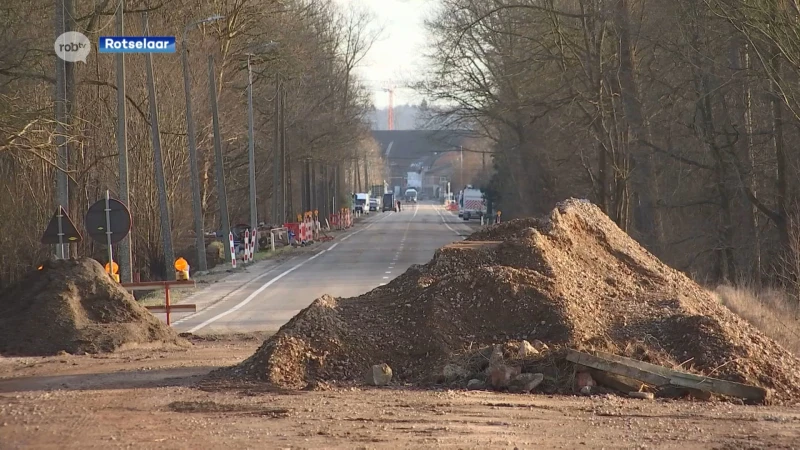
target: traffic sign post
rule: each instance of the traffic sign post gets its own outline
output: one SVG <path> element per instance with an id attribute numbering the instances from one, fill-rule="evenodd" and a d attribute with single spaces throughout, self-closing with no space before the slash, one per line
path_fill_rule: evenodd
<path id="1" fill-rule="evenodd" d="M 73 222 L 67 214 L 63 207 L 59 206 L 47 226 L 40 241 L 43 245 L 56 245 L 56 257 L 66 259 L 67 252 L 65 248 L 69 243 L 82 241 L 82 237 Z"/>
<path id="2" fill-rule="evenodd" d="M 121 202 L 115 199 L 110 198 L 110 192 L 107 190 L 105 194 L 105 198 L 94 203 L 87 212 L 86 219 L 86 227 L 90 237 L 94 240 L 107 246 L 108 258 L 108 263 L 113 266 L 113 244 L 120 242 L 129 234 L 131 227 L 131 218 L 130 213 L 126 206 Z"/>
<path id="3" fill-rule="evenodd" d="M 235 250 L 233 233 L 229 231 L 229 241 L 231 256 L 231 263 L 233 268 L 236 268 L 236 254 Z"/>

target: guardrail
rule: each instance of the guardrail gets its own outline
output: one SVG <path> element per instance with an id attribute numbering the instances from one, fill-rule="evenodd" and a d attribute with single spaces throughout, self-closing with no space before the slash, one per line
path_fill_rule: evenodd
<path id="1" fill-rule="evenodd" d="M 120 285 L 128 291 L 159 290 L 164 290 L 165 294 L 165 301 L 164 305 L 145 306 L 148 310 L 154 313 L 165 313 L 167 326 L 171 324 L 170 317 L 171 312 L 196 312 L 196 304 L 190 304 L 170 305 L 170 289 L 179 289 L 196 288 L 195 281 L 190 280 L 188 281 L 159 281 L 131 283 L 123 283 Z"/>

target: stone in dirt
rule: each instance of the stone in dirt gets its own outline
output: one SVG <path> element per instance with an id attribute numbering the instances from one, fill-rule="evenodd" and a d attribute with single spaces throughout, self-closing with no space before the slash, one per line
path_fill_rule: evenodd
<path id="1" fill-rule="evenodd" d="M 632 392 L 629 392 L 628 395 L 633 398 L 641 399 L 652 400 L 656 397 L 655 396 L 654 394 L 650 392 L 645 392 L 636 391 Z"/>
<path id="2" fill-rule="evenodd" d="M 521 359 L 528 358 L 534 356 L 539 355 L 540 352 L 530 343 L 526 340 L 523 340 L 520 345 L 517 357 Z"/>
<path id="3" fill-rule="evenodd" d="M 577 389 L 581 389 L 585 387 L 591 387 L 596 386 L 596 382 L 588 372 L 578 372 L 576 378 Z"/>
<path id="4" fill-rule="evenodd" d="M 523 373 L 516 376 L 509 384 L 509 392 L 516 393 L 528 393 L 532 391 L 541 384 L 544 379 L 544 375 L 540 373 Z"/>
<path id="5" fill-rule="evenodd" d="M 367 384 L 374 386 L 385 386 L 390 383 L 393 375 L 392 370 L 385 362 L 381 364 L 373 365 L 366 375 L 365 380 Z"/>
<path id="6" fill-rule="evenodd" d="M 496 389 L 503 389 L 508 387 L 513 379 L 521 373 L 521 369 L 518 367 L 509 366 L 501 363 L 494 366 L 490 366 L 489 371 L 489 385 Z"/>
<path id="7" fill-rule="evenodd" d="M 467 384 L 467 386 L 466 386 L 468 390 L 481 390 L 485 388 L 485 382 L 482 381 L 478 379 L 470 379 Z"/>
<path id="8" fill-rule="evenodd" d="M 546 370 L 564 362 L 559 352 L 565 347 L 588 352 L 599 350 L 669 367 L 681 367 L 692 373 L 768 388 L 771 403 L 794 403 L 800 400 L 800 360 L 726 308 L 710 293 L 682 273 L 667 266 L 624 232 L 596 206 L 576 199 L 560 203 L 547 217 L 515 220 L 486 227 L 463 241 L 438 249 L 429 264 L 413 266 L 390 283 L 358 297 L 340 299 L 324 296 L 294 317 L 242 364 L 216 373 L 221 376 L 265 381 L 286 388 L 302 388 L 315 379 L 333 382 L 357 381 L 363 377 L 363 369 L 378 361 L 385 361 L 393 367 L 395 381 L 427 385 L 440 380 L 444 365 L 455 362 L 474 374 L 484 371 L 488 360 L 471 356 L 495 344 L 526 339 L 536 348 L 536 339 L 551 348 L 542 356 L 541 366 L 525 369 L 549 375 L 541 387 L 546 392 L 573 392 L 572 380 L 553 378 Z M 570 368 L 560 367 L 559 374 Z"/>
<path id="9" fill-rule="evenodd" d="M 108 352 L 127 346 L 162 344 L 186 346 L 191 344 L 178 336 L 173 330 L 135 301 L 132 295 L 111 278 L 97 261 L 87 258 L 73 260 L 53 260 L 42 263 L 42 269 L 33 271 L 24 279 L 0 292 L 0 353 L 8 355 L 55 355 L 62 351 L 74 354 Z"/>
<path id="10" fill-rule="evenodd" d="M 539 352 L 543 352 L 548 350 L 549 349 L 547 345 L 540 340 L 537 339 L 532 342 L 532 346 Z"/>

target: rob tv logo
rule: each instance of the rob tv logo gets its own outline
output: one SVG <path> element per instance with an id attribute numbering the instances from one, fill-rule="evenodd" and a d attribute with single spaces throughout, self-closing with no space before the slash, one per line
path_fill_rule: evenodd
<path id="1" fill-rule="evenodd" d="M 55 40 L 54 49 L 58 57 L 63 60 L 69 62 L 75 62 L 80 61 L 86 63 L 86 59 L 91 51 L 91 42 L 86 36 L 79 32 L 70 31 L 62 34 Z"/>

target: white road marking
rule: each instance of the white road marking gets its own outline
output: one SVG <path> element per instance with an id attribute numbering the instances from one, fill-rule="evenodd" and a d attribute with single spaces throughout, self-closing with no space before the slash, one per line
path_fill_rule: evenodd
<path id="1" fill-rule="evenodd" d="M 437 212 L 441 218 L 443 223 L 445 226 L 463 239 L 465 239 L 465 237 L 460 235 L 460 233 L 451 227 L 447 222 L 444 216 L 441 212 L 439 208 L 435 208 Z"/>
<path id="2" fill-rule="evenodd" d="M 216 307 L 227 298 L 237 294 L 256 281 L 272 273 L 282 265 L 280 264 L 248 281 L 243 285 L 220 298 L 220 300 L 208 307 L 200 310 L 180 319 L 180 320 L 171 323 L 173 325 L 178 325 L 198 315 L 206 312 Z M 289 259 L 291 261 L 297 257 Z"/>
<path id="3" fill-rule="evenodd" d="M 387 274 L 391 274 L 393 272 L 389 271 L 384 272 Z"/>
<path id="4" fill-rule="evenodd" d="M 227 310 L 211 318 L 187 331 L 190 333 L 194 333 L 199 330 L 227 315 L 240 309 L 257 297 L 258 295 L 280 279 L 302 266 L 325 253 L 328 250 L 322 250 L 321 252 L 283 272 L 263 285 L 238 304 Z"/>
<path id="5" fill-rule="evenodd" d="M 389 279 L 389 277 L 385 276 L 384 275 L 383 279 Z"/>
<path id="6" fill-rule="evenodd" d="M 337 243 L 335 243 L 328 248 L 327 251 L 331 251 L 332 250 L 337 246 L 339 245 L 338 241 Z"/>

